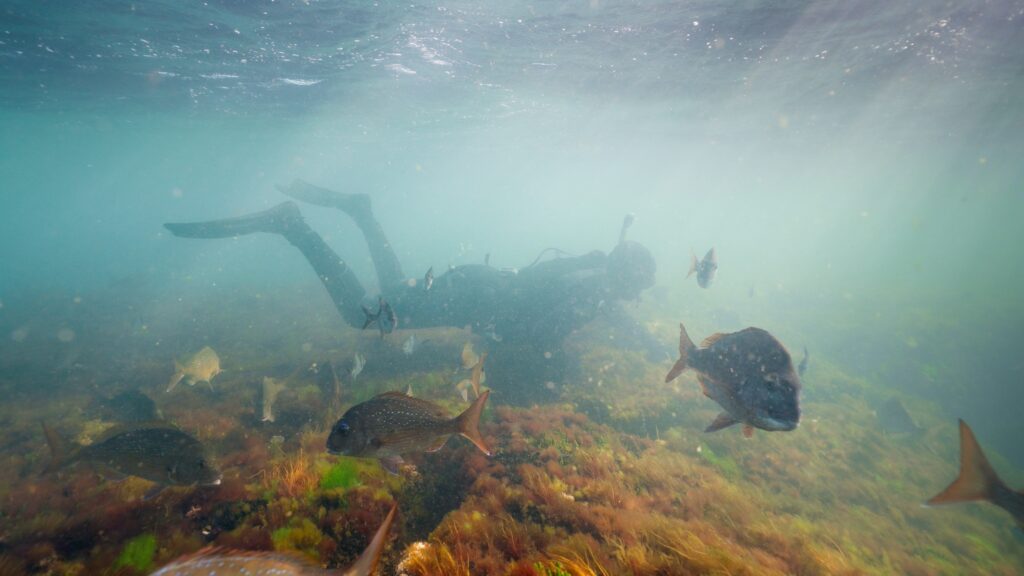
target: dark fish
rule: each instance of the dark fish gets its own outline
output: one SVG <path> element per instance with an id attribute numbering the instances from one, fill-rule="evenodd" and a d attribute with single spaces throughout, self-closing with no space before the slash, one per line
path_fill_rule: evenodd
<path id="1" fill-rule="evenodd" d="M 708 288 L 714 279 L 718 266 L 717 259 L 714 248 L 711 248 L 702 260 L 698 260 L 695 254 L 691 254 L 691 266 L 686 278 L 688 278 L 696 272 L 698 285 L 703 288 Z"/>
<path id="2" fill-rule="evenodd" d="M 618 243 L 621 244 L 626 241 L 627 233 L 629 229 L 634 222 L 635 218 L 634 214 L 630 213 L 624 217 L 622 225 L 621 224 L 619 239 Z"/>
<path id="3" fill-rule="evenodd" d="M 1024 491 L 1014 491 L 1001 480 L 992 467 L 977 441 L 970 427 L 961 419 L 959 423 L 960 435 L 960 471 L 958 477 L 944 491 L 927 501 L 927 505 L 944 504 L 971 501 L 987 501 L 1007 511 L 1017 522 L 1019 527 L 1024 528 Z"/>
<path id="4" fill-rule="evenodd" d="M 426 291 L 431 290 L 434 282 L 433 267 L 431 266 L 426 273 L 424 277 L 424 286 Z"/>
<path id="5" fill-rule="evenodd" d="M 922 430 L 914 421 L 904 405 L 897 397 L 892 397 L 878 409 L 876 413 L 881 428 L 889 432 L 896 433 L 916 433 Z"/>
<path id="6" fill-rule="evenodd" d="M 151 576 L 209 576 L 217 574 L 221 575 L 278 576 L 326 576 L 330 575 L 343 576 L 369 576 L 375 572 L 385 545 L 390 528 L 393 522 L 397 506 L 392 508 L 368 546 L 352 566 L 347 569 L 326 570 L 312 564 L 304 558 L 279 553 L 243 551 L 218 548 L 206 548 L 196 553 L 182 557 L 153 572 Z"/>
<path id="7" fill-rule="evenodd" d="M 160 415 L 153 400 L 145 394 L 137 390 L 127 390 L 109 398 L 99 399 L 95 404 L 98 414 L 105 420 L 123 422 L 145 422 L 158 420 Z"/>
<path id="8" fill-rule="evenodd" d="M 43 429 L 54 458 L 44 472 L 55 471 L 76 462 L 89 462 L 114 471 L 120 474 L 136 476 L 162 485 L 215 485 L 220 483 L 221 474 L 209 460 L 204 446 L 196 439 L 168 423 L 160 422 L 149 422 L 119 426 L 108 431 L 93 443 L 87 446 L 73 445 L 69 447 L 55 432 L 43 423 Z"/>
<path id="9" fill-rule="evenodd" d="M 788 431 L 797 428 L 800 419 L 799 398 L 801 382 L 793 367 L 790 355 L 781 343 L 766 331 L 752 327 L 734 333 L 713 335 L 703 341 L 699 349 L 690 339 L 684 327 L 680 324 L 679 359 L 667 375 L 665 381 L 670 382 L 688 367 L 695 370 L 705 395 L 718 403 L 724 410 L 705 431 L 713 432 L 737 423 L 744 423 L 744 434 L 749 437 L 754 427 L 770 431 Z"/>
<path id="10" fill-rule="evenodd" d="M 803 348 L 803 357 L 799 363 L 797 369 L 798 375 L 802 377 L 807 369 L 809 361 L 809 353 L 805 345 Z"/>
<path id="11" fill-rule="evenodd" d="M 379 298 L 379 305 L 377 313 L 373 313 L 363 305 L 362 308 L 365 316 L 365 320 L 362 329 L 365 329 L 376 322 L 382 339 L 387 334 L 393 332 L 398 323 L 397 317 L 389 303 L 382 298 Z"/>
<path id="12" fill-rule="evenodd" d="M 442 407 L 428 401 L 411 397 L 401 392 L 387 392 L 350 408 L 333 427 L 327 441 L 327 449 L 330 454 L 358 457 L 378 458 L 389 472 L 396 473 L 402 462 L 401 454 L 424 451 L 434 452 L 441 449 L 452 434 L 462 434 L 487 455 L 491 454 L 478 430 L 479 418 L 490 392 L 485 390 L 465 412 L 452 419 Z"/>

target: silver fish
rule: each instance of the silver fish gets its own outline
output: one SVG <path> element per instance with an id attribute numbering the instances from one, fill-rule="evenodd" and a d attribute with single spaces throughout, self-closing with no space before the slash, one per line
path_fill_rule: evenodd
<path id="1" fill-rule="evenodd" d="M 415 335 L 411 334 L 406 340 L 403 344 L 403 352 L 406 356 L 411 355 L 415 352 L 416 342 Z"/>
<path id="2" fill-rule="evenodd" d="M 425 291 L 429 291 L 432 288 L 434 281 L 433 267 L 431 266 L 426 273 L 424 277 L 424 283 Z"/>
<path id="3" fill-rule="evenodd" d="M 274 422 L 273 406 L 279 393 L 286 388 L 285 382 L 269 377 L 264 377 L 262 383 L 262 421 L 267 422 Z"/>
<path id="4" fill-rule="evenodd" d="M 718 268 L 717 258 L 714 248 L 711 248 L 702 260 L 698 260 L 695 254 L 691 254 L 691 266 L 686 278 L 688 278 L 696 272 L 698 285 L 703 288 L 708 288 L 714 279 Z"/>
<path id="5" fill-rule="evenodd" d="M 353 358 L 353 365 L 350 374 L 353 380 L 357 378 L 362 371 L 366 363 L 366 360 L 364 355 L 356 351 Z"/>

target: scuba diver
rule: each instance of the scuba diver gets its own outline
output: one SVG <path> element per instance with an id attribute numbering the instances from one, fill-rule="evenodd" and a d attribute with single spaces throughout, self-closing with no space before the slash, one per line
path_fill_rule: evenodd
<path id="1" fill-rule="evenodd" d="M 407 279 L 395 253 L 372 212 L 370 198 L 364 194 L 343 194 L 296 180 L 289 187 L 277 186 L 280 192 L 302 202 L 341 210 L 358 225 L 368 246 L 381 291 L 379 299 L 369 299 L 365 289 L 346 262 L 308 226 L 295 203 L 289 200 L 265 211 L 239 217 L 201 222 L 163 224 L 175 236 L 191 238 L 226 238 L 259 232 L 279 234 L 298 249 L 312 266 L 344 321 L 357 329 L 376 324 L 382 336 L 397 328 L 458 327 L 470 326 L 475 333 L 487 334 L 496 342 L 540 351 L 547 359 L 568 335 L 604 312 L 613 311 L 613 303 L 637 299 L 642 291 L 654 285 L 656 264 L 648 249 L 625 238 L 633 216 L 625 217 L 618 244 L 609 254 L 596 250 L 578 257 L 559 257 L 541 262 L 545 250 L 533 263 L 519 270 L 498 269 L 486 264 L 456 266 L 435 278 L 431 268 L 423 278 Z"/>

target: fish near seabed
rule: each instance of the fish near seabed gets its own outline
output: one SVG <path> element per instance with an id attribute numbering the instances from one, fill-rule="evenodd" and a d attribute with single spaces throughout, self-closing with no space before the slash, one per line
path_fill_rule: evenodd
<path id="1" fill-rule="evenodd" d="M 404 355 L 411 356 L 415 352 L 416 346 L 416 341 L 415 334 L 411 334 L 404 342 L 402 348 Z"/>
<path id="2" fill-rule="evenodd" d="M 53 457 L 44 472 L 53 472 L 77 462 L 89 462 L 112 470 L 120 474 L 136 476 L 163 485 L 216 485 L 220 483 L 221 474 L 208 458 L 207 451 L 200 441 L 164 421 L 118 426 L 106 432 L 91 444 L 83 446 L 67 444 L 54 430 L 43 424 L 43 429 Z"/>
<path id="3" fill-rule="evenodd" d="M 704 432 L 712 432 L 739 423 L 744 424 L 744 436 L 751 437 L 754 428 L 772 431 L 790 431 L 798 426 L 800 417 L 799 400 L 801 382 L 793 367 L 790 355 L 779 341 L 766 331 L 752 327 L 734 333 L 713 335 L 704 340 L 699 349 L 690 339 L 682 323 L 680 329 L 679 359 L 664 379 L 666 383 L 674 379 L 688 367 L 695 371 L 705 395 L 718 403 L 724 410 Z"/>
<path id="4" fill-rule="evenodd" d="M 359 376 L 366 364 L 366 359 L 364 355 L 358 352 L 353 355 L 353 364 L 350 373 L 351 378 L 354 380 Z"/>
<path id="5" fill-rule="evenodd" d="M 468 389 L 474 390 L 474 397 L 477 398 L 481 395 L 481 384 L 486 381 L 486 374 L 483 370 L 483 364 L 486 359 L 488 353 L 485 351 L 478 357 L 476 363 L 472 366 L 470 378 L 461 380 L 456 386 L 464 402 L 468 402 Z"/>
<path id="6" fill-rule="evenodd" d="M 687 277 L 688 278 L 696 272 L 698 285 L 702 288 L 708 288 L 714 279 L 718 268 L 717 258 L 714 248 L 711 248 L 706 254 L 702 260 L 698 260 L 695 254 L 691 253 L 691 265 Z"/>
<path id="7" fill-rule="evenodd" d="M 388 472 L 396 475 L 403 461 L 401 456 L 406 453 L 427 451 L 432 452 L 440 450 L 452 434 L 460 434 L 468 439 L 487 455 L 492 455 L 478 429 L 479 419 L 490 392 L 486 391 L 461 414 L 453 418 L 441 407 L 431 402 L 411 397 L 401 392 L 387 392 L 352 407 L 335 423 L 327 440 L 327 449 L 330 454 L 366 458 L 377 458 Z"/>
<path id="8" fill-rule="evenodd" d="M 377 324 L 381 338 L 394 331 L 398 324 L 397 316 L 388 302 L 381 297 L 379 300 L 379 305 L 376 313 L 371 312 L 365 306 L 361 306 L 365 316 L 364 324 L 361 329 L 364 329 L 375 323 Z"/>
<path id="9" fill-rule="evenodd" d="M 996 473 L 982 450 L 969 426 L 961 418 L 959 422 L 960 440 L 960 469 L 958 477 L 943 491 L 926 502 L 927 505 L 946 504 L 973 501 L 987 501 L 1010 513 L 1020 528 L 1024 530 L 1024 491 L 1016 491 L 1008 487 Z"/>
<path id="10" fill-rule="evenodd" d="M 154 572 L 150 576 L 208 576 L 213 575 L 286 576 L 370 576 L 375 573 L 396 514 L 397 506 L 393 506 L 367 547 L 356 561 L 347 569 L 326 570 L 314 565 L 304 558 L 283 553 L 233 550 L 213 547 L 207 548 L 175 560 Z"/>
<path id="11" fill-rule="evenodd" d="M 273 406 L 279 393 L 286 388 L 285 382 L 269 377 L 264 377 L 262 383 L 262 422 L 274 422 Z"/>
<path id="12" fill-rule="evenodd" d="M 798 375 L 802 377 L 806 371 L 809 363 L 809 354 L 808 350 L 805 345 L 803 348 L 803 356 L 797 367 Z"/>
<path id="13" fill-rule="evenodd" d="M 207 346 L 203 348 L 182 364 L 175 360 L 175 372 L 170 381 L 166 391 L 170 392 L 184 379 L 188 384 L 193 385 L 200 382 L 206 382 L 212 388 L 211 380 L 217 375 L 222 372 L 219 357 L 213 349 Z"/>

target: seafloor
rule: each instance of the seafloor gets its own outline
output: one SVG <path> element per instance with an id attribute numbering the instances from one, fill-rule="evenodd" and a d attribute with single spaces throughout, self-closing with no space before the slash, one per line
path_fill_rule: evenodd
<path id="1" fill-rule="evenodd" d="M 894 393 L 892 384 L 844 369 L 815 343 L 814 335 L 857 329 L 853 316 L 808 320 L 807 306 L 760 316 L 753 296 L 740 310 L 724 311 L 657 292 L 631 311 L 671 350 L 679 320 L 690 318 L 694 338 L 743 325 L 743 315 L 770 321 L 796 358 L 805 341 L 812 347 L 812 361 L 804 379 L 803 424 L 792 433 L 763 433 L 746 440 L 737 427 L 709 435 L 701 432 L 719 410 L 701 394 L 691 373 L 668 386 L 662 382 L 670 362 L 606 337 L 599 323 L 574 335 L 560 354 L 574 366 L 532 403 L 514 391 L 517 382 L 490 378 L 493 391 L 481 428 L 495 455 L 488 458 L 463 439 L 453 439 L 441 452 L 411 456 L 416 470 L 389 477 L 375 462 L 333 457 L 324 452 L 327 429 L 345 408 L 378 392 L 411 388 L 416 396 L 438 401 L 454 413 L 466 407 L 453 385 L 461 379 L 459 353 L 468 340 L 481 350 L 500 345 L 457 329 L 415 331 L 421 346 L 409 357 L 401 349 L 410 332 L 402 330 L 384 340 L 343 327 L 316 285 L 265 294 L 213 290 L 183 297 L 139 296 L 147 291 L 128 283 L 94 295 L 53 294 L 6 301 L 0 313 L 0 423 L 0 574 L 144 574 L 175 557 L 211 544 L 238 548 L 295 551 L 325 566 L 344 566 L 360 552 L 394 501 L 400 512 L 381 574 L 647 575 L 1020 574 L 1024 552 L 1008 515 L 986 503 L 927 509 L 920 504 L 955 477 L 957 452 L 955 421 L 925 397 L 900 396 L 923 431 L 892 434 L 881 429 L 873 407 Z M 95 399 L 138 388 L 154 398 L 164 417 L 208 444 L 225 476 L 220 487 L 171 489 L 143 500 L 151 485 L 139 479 L 110 480 L 84 464 L 55 474 L 40 474 L 49 458 L 40 420 L 85 443 L 109 426 Z M 218 351 L 225 369 L 210 388 L 203 385 L 164 392 L 173 361 L 208 344 Z M 290 379 L 276 406 L 276 422 L 260 422 L 260 380 L 265 374 Z M 312 364 L 339 366 L 341 396 L 337 399 Z M 366 369 L 354 382 L 346 372 L 356 350 L 367 357 Z M 990 449 L 990 457 L 1011 485 L 1019 486 L 1009 464 Z"/>

